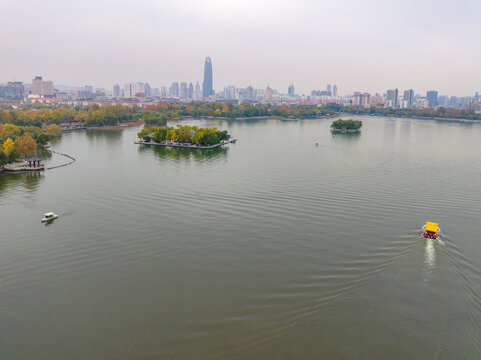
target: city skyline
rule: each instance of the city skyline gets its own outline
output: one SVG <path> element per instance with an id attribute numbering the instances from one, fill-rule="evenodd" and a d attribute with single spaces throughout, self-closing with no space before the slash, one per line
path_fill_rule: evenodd
<path id="1" fill-rule="evenodd" d="M 201 59 L 210 56 L 215 64 L 214 90 L 218 91 L 229 85 L 283 88 L 294 82 L 298 93 L 305 93 L 326 83 L 337 84 L 346 94 L 358 91 L 374 92 L 395 87 L 406 89 L 413 88 L 422 93 L 432 89 L 459 96 L 472 94 L 479 90 L 481 82 L 481 52 L 476 34 L 480 34 L 481 24 L 477 20 L 481 12 L 481 3 L 473 0 L 454 3 L 427 1 L 421 3 L 410 0 L 392 4 L 370 0 L 361 3 L 346 0 L 334 3 L 325 1 L 302 1 L 297 3 L 265 1 L 259 2 L 205 1 L 200 4 L 194 1 L 144 1 L 136 3 L 99 0 L 93 9 L 89 2 L 72 5 L 56 0 L 47 0 L 42 2 L 5 0 L 0 5 L 0 28 L 3 34 L 2 42 L 5 53 L 13 55 L 0 59 L 0 80 L 5 81 L 19 80 L 27 82 L 37 73 L 60 84 L 92 84 L 97 87 L 111 88 L 112 84 L 146 80 L 158 86 L 182 79 L 195 82 L 202 79 Z M 38 33 L 40 28 L 43 40 L 20 46 L 22 40 Z M 15 25 L 19 16 L 23 19 L 21 28 Z"/>

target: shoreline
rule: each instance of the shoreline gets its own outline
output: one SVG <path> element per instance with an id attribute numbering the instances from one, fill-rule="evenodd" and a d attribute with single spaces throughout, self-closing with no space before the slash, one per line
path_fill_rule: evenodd
<path id="1" fill-rule="evenodd" d="M 73 127 L 67 127 L 60 130 L 63 132 L 68 132 L 80 130 L 122 130 L 125 128 L 137 126 L 144 125 L 144 121 L 145 120 L 141 119 L 135 122 L 122 123 L 118 125 L 95 126 L 88 127 L 84 125 L 77 126 Z"/>
<path id="2" fill-rule="evenodd" d="M 417 120 L 415 119 L 424 120 L 449 121 L 458 122 L 471 122 L 475 123 L 476 122 L 480 124 L 481 120 L 477 119 L 454 118 L 433 117 L 411 116 L 406 116 L 391 114 L 387 115 L 381 114 L 360 114 L 346 113 L 342 113 L 337 116 L 363 116 L 382 117 L 391 118 L 408 119 L 412 119 Z"/>
<path id="3" fill-rule="evenodd" d="M 231 140 L 224 141 L 220 143 L 212 145 L 203 145 L 189 144 L 169 142 L 163 142 L 159 143 L 154 141 L 151 141 L 147 142 L 142 140 L 134 141 L 134 144 L 143 145 L 147 145 L 169 147 L 183 148 L 194 149 L 212 149 L 226 145 L 232 143 L 236 143 L 237 139 L 229 139 Z"/>

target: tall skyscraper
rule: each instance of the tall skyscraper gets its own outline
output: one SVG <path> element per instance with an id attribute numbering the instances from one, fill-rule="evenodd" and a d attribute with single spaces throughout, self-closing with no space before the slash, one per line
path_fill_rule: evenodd
<path id="1" fill-rule="evenodd" d="M 387 94 L 386 98 L 390 106 L 394 108 L 397 108 L 399 104 L 399 93 L 397 87 L 396 89 L 390 90 L 387 91 Z"/>
<path id="2" fill-rule="evenodd" d="M 412 108 L 414 105 L 414 91 L 411 89 L 409 90 L 404 91 L 403 99 L 406 103 L 406 105 L 408 108 Z"/>
<path id="3" fill-rule="evenodd" d="M 268 102 L 272 101 L 273 94 L 273 90 L 268 86 L 265 91 L 265 101 Z"/>
<path id="4" fill-rule="evenodd" d="M 449 103 L 449 96 L 443 95 L 438 97 L 438 105 L 442 107 L 447 107 Z"/>
<path id="5" fill-rule="evenodd" d="M 167 87 L 165 86 L 161 86 L 161 88 L 160 92 L 161 92 L 160 96 L 163 98 L 167 98 Z"/>
<path id="6" fill-rule="evenodd" d="M 194 98 L 194 87 L 192 83 L 193 82 L 190 82 L 188 88 L 188 98 L 189 100 L 193 100 Z"/>
<path id="7" fill-rule="evenodd" d="M 332 94 L 335 98 L 337 95 L 338 89 L 337 85 L 334 85 L 333 87 Z"/>
<path id="8" fill-rule="evenodd" d="M 435 108 L 438 104 L 438 92 L 434 90 L 430 90 L 432 91 L 427 91 L 426 98 L 428 102 L 428 107 L 431 108 Z"/>
<path id="9" fill-rule="evenodd" d="M 179 83 L 177 82 L 173 82 L 169 89 L 169 96 L 172 97 L 178 97 L 179 95 Z"/>
<path id="10" fill-rule="evenodd" d="M 180 87 L 180 98 L 184 100 L 188 99 L 187 98 L 187 83 L 185 82 L 181 82 Z"/>
<path id="11" fill-rule="evenodd" d="M 152 92 L 150 84 L 147 81 L 144 86 L 144 92 L 146 97 L 150 97 L 152 94 Z"/>
<path id="12" fill-rule="evenodd" d="M 120 87 L 119 84 L 116 83 L 113 87 L 113 97 L 120 97 L 121 95 Z"/>
<path id="13" fill-rule="evenodd" d="M 255 100 L 255 96 L 253 87 L 250 84 L 245 90 L 245 99 L 249 101 L 253 101 Z"/>
<path id="14" fill-rule="evenodd" d="M 236 96 L 236 90 L 235 86 L 228 86 L 224 88 L 224 99 L 227 100 L 234 100 Z"/>
<path id="15" fill-rule="evenodd" d="M 213 85 L 213 81 L 212 62 L 209 56 L 205 60 L 204 71 L 203 92 L 203 96 L 204 98 L 208 98 L 209 96 L 214 94 Z"/>
<path id="16" fill-rule="evenodd" d="M 52 81 L 44 81 L 42 77 L 41 76 L 37 76 L 32 80 L 32 84 L 30 89 L 30 93 L 32 94 L 36 94 L 42 96 L 54 96 L 55 92 L 54 86 Z"/>
<path id="17" fill-rule="evenodd" d="M 295 89 L 293 84 L 291 84 L 288 88 L 288 96 L 294 97 L 295 95 Z"/>
<path id="18" fill-rule="evenodd" d="M 197 81 L 195 85 L 194 96 L 195 100 L 196 100 L 200 99 L 202 95 L 200 85 L 198 81 Z"/>
<path id="19" fill-rule="evenodd" d="M 144 83 L 138 82 L 133 82 L 129 83 L 126 83 L 124 87 L 124 96 L 125 98 L 144 97 L 145 95 L 145 87 Z"/>

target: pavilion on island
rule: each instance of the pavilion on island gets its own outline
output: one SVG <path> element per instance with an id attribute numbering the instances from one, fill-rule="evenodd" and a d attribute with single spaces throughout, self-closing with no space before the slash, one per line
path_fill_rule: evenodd
<path id="1" fill-rule="evenodd" d="M 25 162 L 28 163 L 28 167 L 31 168 L 43 167 L 43 163 L 42 165 L 43 159 L 37 155 L 34 154 L 24 159 Z"/>

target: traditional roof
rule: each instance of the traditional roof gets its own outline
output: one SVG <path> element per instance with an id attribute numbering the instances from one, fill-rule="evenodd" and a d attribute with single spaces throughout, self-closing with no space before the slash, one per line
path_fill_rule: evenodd
<path id="1" fill-rule="evenodd" d="M 428 222 L 426 222 L 426 231 L 428 231 L 436 233 L 438 230 L 438 223 Z"/>
<path id="2" fill-rule="evenodd" d="M 24 159 L 27 162 L 42 161 L 44 160 L 40 157 L 36 155 L 32 155 Z"/>

